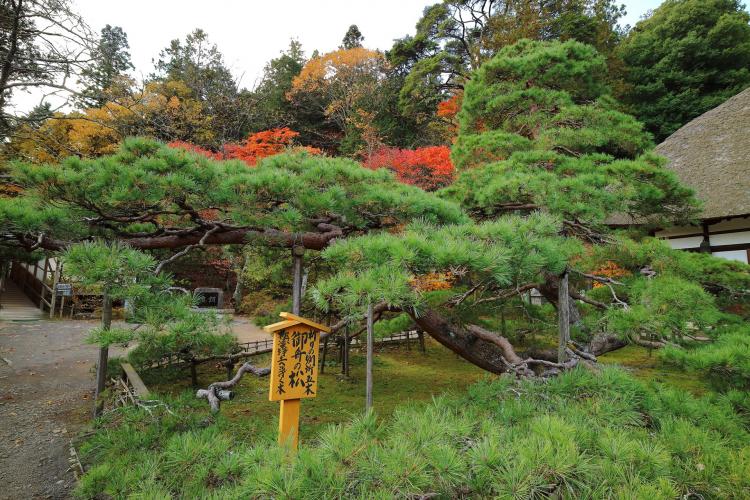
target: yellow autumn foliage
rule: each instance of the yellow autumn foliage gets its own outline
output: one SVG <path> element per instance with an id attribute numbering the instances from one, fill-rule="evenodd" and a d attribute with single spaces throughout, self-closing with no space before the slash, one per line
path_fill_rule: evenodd
<path id="1" fill-rule="evenodd" d="M 67 113 L 57 113 L 37 126 L 31 124 L 20 127 L 8 147 L 16 156 L 35 163 L 58 162 L 68 156 L 94 157 L 114 153 L 124 136 L 141 135 L 167 139 L 173 138 L 209 141 L 213 138 L 210 118 L 204 115 L 201 103 L 191 97 L 190 90 L 182 81 L 150 82 L 142 89 L 133 89 L 131 85 L 121 85 L 111 91 L 111 99 L 101 107 Z"/>
<path id="2" fill-rule="evenodd" d="M 361 108 L 361 102 L 376 95 L 380 84 L 386 77 L 387 62 L 383 53 L 361 47 L 341 49 L 310 59 L 292 82 L 292 87 L 286 96 L 290 100 L 297 100 L 313 94 L 321 97 L 324 114 L 334 120 L 343 129 L 359 116 L 357 110 Z"/>

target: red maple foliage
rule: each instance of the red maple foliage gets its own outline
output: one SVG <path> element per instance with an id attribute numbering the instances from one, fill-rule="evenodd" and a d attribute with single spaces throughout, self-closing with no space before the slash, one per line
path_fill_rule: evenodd
<path id="1" fill-rule="evenodd" d="M 286 127 L 267 130 L 252 134 L 241 144 L 224 144 L 224 150 L 225 154 L 228 159 L 239 159 L 251 166 L 255 165 L 259 159 L 274 155 L 279 153 L 292 144 L 293 139 L 300 134 Z"/>
<path id="2" fill-rule="evenodd" d="M 401 182 L 420 187 L 425 190 L 430 191 L 445 187 L 453 181 L 454 167 L 450 159 L 450 149 L 446 146 L 430 146 L 412 150 L 387 147 L 383 147 L 375 151 L 365 162 L 365 166 L 372 169 L 385 168 L 394 171 Z"/>
<path id="3" fill-rule="evenodd" d="M 444 118 L 453 119 L 457 115 L 460 109 L 463 97 L 463 94 L 460 92 L 453 95 L 448 99 L 439 103 L 438 104 L 436 115 Z"/>
<path id="4" fill-rule="evenodd" d="M 248 166 L 254 166 L 260 159 L 280 153 L 293 145 L 293 140 L 300 134 L 286 127 L 282 127 L 251 134 L 243 143 L 237 144 L 229 143 L 222 145 L 222 152 L 214 152 L 188 142 L 180 141 L 170 142 L 169 146 L 183 149 L 197 153 L 212 159 L 236 159 L 244 161 Z M 321 150 L 311 147 L 300 147 L 312 154 L 319 154 Z"/>

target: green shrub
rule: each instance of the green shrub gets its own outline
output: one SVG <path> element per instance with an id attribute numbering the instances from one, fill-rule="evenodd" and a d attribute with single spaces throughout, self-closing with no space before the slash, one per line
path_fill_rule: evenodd
<path id="1" fill-rule="evenodd" d="M 679 366 L 684 369 L 704 373 L 721 389 L 732 387 L 745 390 L 750 390 L 750 327 L 735 328 L 720 336 L 716 341 L 701 347 L 688 350 L 676 348 L 667 348 L 660 352 L 661 357 L 668 363 Z"/>
<path id="2" fill-rule="evenodd" d="M 747 430 L 748 394 L 732 392 L 720 397 L 696 398 L 683 391 L 644 384 L 621 370 L 609 368 L 596 373 L 580 369 L 547 381 L 517 381 L 505 376 L 475 384 L 462 397 L 440 397 L 429 404 L 398 410 L 389 420 L 381 421 L 371 413 L 323 430 L 316 439 L 304 444 L 296 457 L 290 457 L 274 443 L 274 422 L 267 422 L 267 430 L 254 435 L 249 443 L 236 434 L 237 425 L 220 416 L 214 422 L 204 421 L 190 397 L 171 402 L 174 414 L 129 409 L 102 422 L 103 426 L 80 450 L 85 462 L 98 464 L 85 475 L 77 491 L 78 497 L 91 498 L 99 494 L 153 498 L 180 497 L 230 498 L 393 498 L 435 494 L 439 498 L 471 497 L 490 498 L 747 498 L 750 494 L 750 435 Z"/>

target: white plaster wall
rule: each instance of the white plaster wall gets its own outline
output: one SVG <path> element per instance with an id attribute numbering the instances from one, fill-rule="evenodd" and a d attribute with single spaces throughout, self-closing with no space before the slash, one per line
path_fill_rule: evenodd
<path id="1" fill-rule="evenodd" d="M 742 262 L 748 264 L 748 255 L 747 250 L 735 250 L 733 251 L 729 251 L 713 252 L 713 255 L 722 258 L 729 260 L 734 260 Z"/>
<path id="2" fill-rule="evenodd" d="M 666 240 L 669 245 L 674 249 L 685 249 L 698 248 L 703 240 L 702 236 L 692 236 L 694 237 L 677 238 Z"/>
<path id="3" fill-rule="evenodd" d="M 710 234 L 710 242 L 712 246 L 734 245 L 739 244 L 750 244 L 750 231 L 743 231 L 743 232 L 720 234 Z"/>

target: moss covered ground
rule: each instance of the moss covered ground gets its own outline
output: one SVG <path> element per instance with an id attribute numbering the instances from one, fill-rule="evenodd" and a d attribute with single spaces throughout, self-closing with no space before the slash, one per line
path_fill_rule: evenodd
<path id="1" fill-rule="evenodd" d="M 426 340 L 426 353 L 421 352 L 414 341 L 408 351 L 404 345 L 381 348 L 375 354 L 373 370 L 373 384 L 374 402 L 379 415 L 387 417 L 397 408 L 448 393 L 460 393 L 475 382 L 490 375 L 435 342 Z M 354 348 L 350 355 L 351 363 L 349 377 L 341 376 L 341 364 L 330 362 L 319 378 L 318 397 L 303 400 L 301 412 L 301 438 L 305 439 L 314 436 L 326 424 L 346 421 L 364 411 L 365 387 L 365 355 Z M 270 427 L 275 429 L 280 403 L 268 401 L 268 379 L 245 376 L 235 389 L 235 400 L 222 404 L 222 414 L 232 422 L 258 428 L 273 423 Z M 144 373 L 144 380 L 150 389 L 160 394 L 177 396 L 186 391 L 192 393 L 186 370 L 164 376 L 163 372 Z M 202 365 L 197 373 L 201 386 L 227 378 L 224 369 L 216 365 Z M 270 362 L 267 355 L 251 358 L 258 366 L 267 366 Z"/>
<path id="2" fill-rule="evenodd" d="M 682 389 L 699 396 L 706 394 L 711 390 L 708 382 L 695 372 L 687 372 L 666 364 L 661 361 L 656 351 L 636 345 L 630 345 L 599 357 L 599 362 L 605 365 L 619 366 L 629 372 L 636 378 L 648 382 L 655 382 Z"/>

